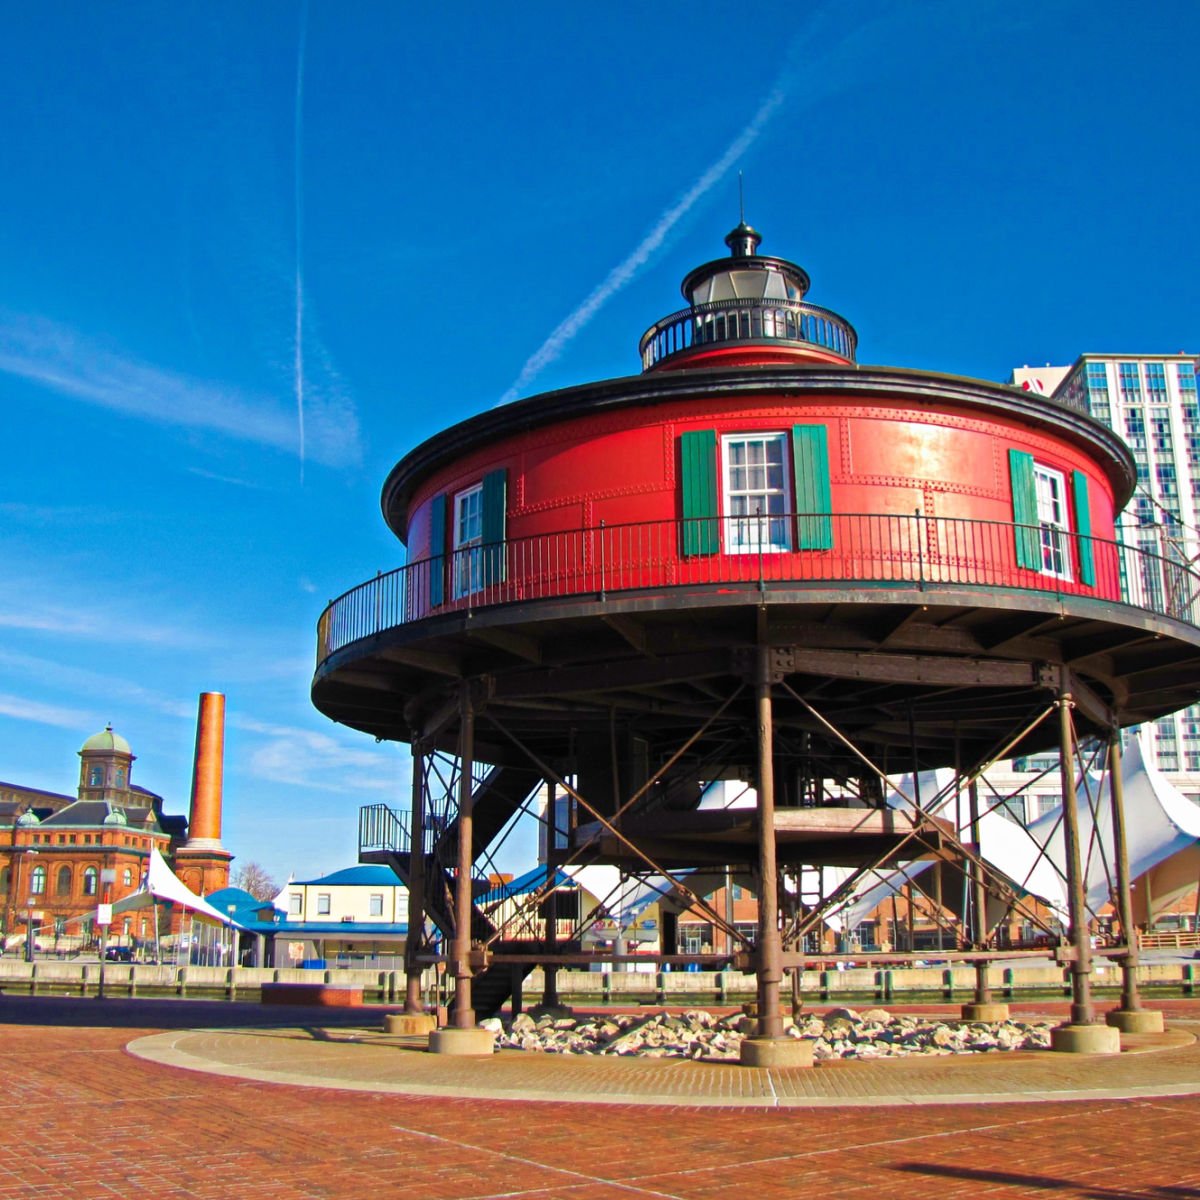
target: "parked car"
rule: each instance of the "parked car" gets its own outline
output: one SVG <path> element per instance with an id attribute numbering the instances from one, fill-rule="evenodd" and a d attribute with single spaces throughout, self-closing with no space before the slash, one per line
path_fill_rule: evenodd
<path id="1" fill-rule="evenodd" d="M 110 946 L 106 948 L 105 957 L 106 961 L 126 962 L 131 963 L 133 960 L 133 950 L 131 946 Z"/>

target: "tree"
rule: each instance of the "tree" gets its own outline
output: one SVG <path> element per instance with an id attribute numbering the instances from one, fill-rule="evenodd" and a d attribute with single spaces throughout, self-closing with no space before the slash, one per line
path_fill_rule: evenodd
<path id="1" fill-rule="evenodd" d="M 280 889 L 277 884 L 260 864 L 250 861 L 237 868 L 232 881 L 232 885 L 248 892 L 258 900 L 264 901 L 273 899 Z"/>

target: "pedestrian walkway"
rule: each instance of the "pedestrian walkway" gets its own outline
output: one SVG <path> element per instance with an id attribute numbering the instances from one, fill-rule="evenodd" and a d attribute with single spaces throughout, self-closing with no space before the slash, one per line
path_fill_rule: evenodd
<path id="1" fill-rule="evenodd" d="M 130 1053 L 161 1065 L 265 1082 L 432 1096 L 636 1105 L 684 1104 L 690 1106 L 830 1107 L 1122 1099 L 1200 1093 L 1200 1044 L 1181 1022 L 1164 1034 L 1127 1037 L 1120 1057 L 1106 1058 L 1038 1052 L 999 1053 L 824 1063 L 813 1069 L 749 1069 L 736 1063 L 616 1056 L 573 1056 L 505 1050 L 483 1060 L 446 1057 L 424 1053 L 423 1040 L 388 1037 L 378 1027 L 209 1030 L 162 1033 L 131 1042 Z"/>
<path id="2" fill-rule="evenodd" d="M 300 1045 L 301 1038 L 334 1060 L 388 1053 L 392 1062 L 432 1057 L 343 1038 L 363 1016 L 326 1010 L 269 1012 L 256 1005 L 184 1001 L 92 1000 L 0 996 L 0 1121 L 0 1197 L 84 1200 L 134 1194 L 143 1200 L 316 1200 L 377 1194 L 459 1200 L 678 1200 L 914 1197 L 1060 1197 L 1066 1200 L 1183 1200 L 1200 1197 L 1200 1094 L 1068 1101 L 1069 1089 L 1039 1104 L 936 1102 L 887 1108 L 698 1107 L 694 1097 L 678 1094 L 671 1104 L 555 1103 L 425 1095 L 275 1083 L 164 1066 L 127 1053 L 127 1044 L 149 1036 L 222 1026 L 254 1056 L 268 1039 Z M 1102 1060 L 1115 1069 L 1173 1075 L 1194 1046 Z M 1163 1005 L 1175 1029 L 1200 1029 L 1200 1001 Z M 245 1035 L 235 1032 L 271 1019 L 289 1025 Z M 821 1068 L 811 1076 L 863 1073 L 852 1067 Z M 939 1059 L 948 1074 L 962 1072 L 961 1060 Z M 541 1059 L 536 1070 L 578 1065 Z M 741 1067 L 720 1068 L 726 1080 L 745 1074 Z M 1081 1060 L 1059 1059 L 1071 1071 Z"/>

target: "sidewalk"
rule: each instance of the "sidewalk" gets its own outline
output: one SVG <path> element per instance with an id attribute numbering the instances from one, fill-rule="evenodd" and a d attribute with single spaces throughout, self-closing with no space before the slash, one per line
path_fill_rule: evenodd
<path id="1" fill-rule="evenodd" d="M 819 1112 L 779 1107 L 698 1107 L 696 1094 L 676 1093 L 674 1106 L 540 1102 L 407 1095 L 377 1087 L 397 1084 L 397 1065 L 433 1059 L 368 1040 L 344 1041 L 352 1015 L 329 1010 L 270 1013 L 257 1006 L 180 1001 L 92 1001 L 0 997 L 0 1067 L 4 1078 L 0 1197 L 154 1197 L 216 1200 L 395 1195 L 470 1200 L 504 1196 L 514 1200 L 755 1197 L 954 1197 L 1047 1195 L 1121 1200 L 1200 1197 L 1199 1096 L 1021 1103 L 924 1103 L 919 1107 L 822 1107 Z M 128 1041 L 164 1031 L 187 1041 L 186 1029 L 226 1027 L 206 1040 L 234 1067 L 255 1068 L 264 1052 L 306 1055 L 305 1068 L 333 1083 L 351 1061 L 376 1057 L 382 1074 L 363 1092 L 262 1082 L 165 1067 L 125 1053 Z M 1103 1060 L 1131 1086 L 1178 1086 L 1189 1071 L 1200 1081 L 1200 1050 L 1193 1046 Z M 1021 1067 L 989 1056 L 986 1064 L 934 1059 L 944 1079 Z M 1176 1030 L 1200 1031 L 1200 1002 L 1176 1001 L 1163 1006 Z M 562 1074 L 581 1065 L 541 1058 L 530 1069 L 558 1095 Z M 1097 1063 L 1056 1055 L 1054 1068 L 1072 1088 Z M 286 1022 L 303 1033 L 230 1031 L 265 1017 Z M 860 1064 L 805 1073 L 850 1081 L 864 1073 Z M 714 1067 L 732 1096 L 747 1071 Z M 619 1059 L 582 1064 L 615 1073 L 643 1065 Z"/>

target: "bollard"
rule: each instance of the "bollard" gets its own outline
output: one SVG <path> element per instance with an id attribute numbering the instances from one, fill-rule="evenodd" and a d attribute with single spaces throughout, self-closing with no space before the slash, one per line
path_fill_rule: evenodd
<path id="1" fill-rule="evenodd" d="M 720 1005 L 724 1006 L 728 1004 L 728 994 L 727 979 L 729 972 L 722 969 L 722 971 L 717 972 L 717 1000 Z"/>
<path id="2" fill-rule="evenodd" d="M 820 972 L 819 977 L 819 994 L 822 1001 L 827 1001 L 830 997 L 830 978 L 831 972 L 825 970 Z"/>
<path id="3" fill-rule="evenodd" d="M 389 999 L 388 982 L 388 973 L 380 971 L 378 975 L 378 985 L 379 999 L 380 1003 L 387 1003 Z"/>
<path id="4" fill-rule="evenodd" d="M 129 996 L 132 998 L 136 996 L 136 968 L 131 964 L 129 968 Z"/>
<path id="5" fill-rule="evenodd" d="M 30 996 L 37 996 L 37 986 L 38 964 L 35 962 L 31 964 L 30 981 Z"/>
<path id="6" fill-rule="evenodd" d="M 666 982 L 665 973 L 660 969 L 656 974 L 656 1002 L 660 1005 L 666 1004 Z"/>
<path id="7" fill-rule="evenodd" d="M 1002 974 L 1002 990 L 1006 1000 L 1012 1000 L 1014 993 L 1015 973 L 1013 968 L 1004 968 Z"/>
<path id="8" fill-rule="evenodd" d="M 1184 965 L 1183 978 L 1183 991 L 1185 995 L 1190 996 L 1194 994 L 1194 986 L 1195 980 L 1194 975 L 1195 971 L 1194 964 L 1189 964 Z"/>
<path id="9" fill-rule="evenodd" d="M 889 968 L 884 970 L 884 999 L 889 1002 L 894 998 L 895 992 L 895 988 L 894 971 Z"/>
<path id="10" fill-rule="evenodd" d="M 602 972 L 602 1000 L 607 1005 L 612 1003 L 612 972 Z"/>
<path id="11" fill-rule="evenodd" d="M 227 969 L 226 988 L 226 996 L 228 1000 L 232 1001 L 236 1000 L 237 992 L 235 980 L 235 968 L 231 967 Z"/>
<path id="12" fill-rule="evenodd" d="M 187 971 L 186 967 L 179 967 L 177 975 L 177 995 L 181 997 L 186 997 L 187 993 Z"/>
<path id="13" fill-rule="evenodd" d="M 276 983 L 280 982 L 280 971 L 277 967 L 273 972 L 272 978 L 272 982 Z"/>
<path id="14" fill-rule="evenodd" d="M 88 991 L 88 983 L 90 974 L 90 970 L 88 964 L 83 964 L 81 972 L 80 995 L 86 997 Z"/>
<path id="15" fill-rule="evenodd" d="M 953 984 L 953 972 L 952 968 L 947 968 L 942 971 L 943 991 L 944 998 L 949 1001 L 953 1000 L 954 987 Z"/>

